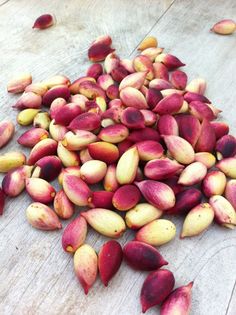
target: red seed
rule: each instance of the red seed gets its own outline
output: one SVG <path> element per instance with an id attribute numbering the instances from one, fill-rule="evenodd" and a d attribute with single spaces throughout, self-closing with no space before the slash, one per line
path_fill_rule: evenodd
<path id="1" fill-rule="evenodd" d="M 155 79 L 151 81 L 150 80 L 149 86 L 150 88 L 154 88 L 160 91 L 167 90 L 165 89 L 170 89 L 172 88 L 172 84 L 170 82 L 163 79 Z"/>
<path id="2" fill-rule="evenodd" d="M 114 240 L 110 240 L 103 245 L 99 252 L 98 257 L 98 266 L 100 274 L 101 279 L 104 285 L 108 286 L 109 281 L 112 279 L 119 269 L 122 262 L 123 256 L 122 248 L 120 244 L 116 241 Z"/>
<path id="3" fill-rule="evenodd" d="M 186 73 L 180 70 L 176 70 L 172 72 L 171 76 L 171 80 L 170 80 L 174 88 L 178 89 L 183 90 L 185 89 L 187 82 L 187 78 L 188 80 Z"/>
<path id="4" fill-rule="evenodd" d="M 111 99 L 111 100 L 116 99 L 119 97 L 119 89 L 117 85 L 113 84 L 111 85 L 107 88 L 106 93 L 107 97 Z"/>
<path id="5" fill-rule="evenodd" d="M 57 143 L 56 141 L 52 139 L 46 138 L 37 143 L 32 149 L 29 156 L 28 161 L 28 165 L 33 165 L 40 159 L 46 156 L 55 155 L 57 151 Z"/>
<path id="6" fill-rule="evenodd" d="M 164 64 L 168 69 L 168 70 L 172 70 L 182 66 L 185 66 L 185 64 L 180 61 L 180 59 L 175 56 L 170 54 L 166 54 L 164 57 L 164 59 L 162 61 Z"/>
<path id="7" fill-rule="evenodd" d="M 157 305 L 161 304 L 167 297 L 171 292 L 174 286 L 175 282 L 174 275 L 168 270 L 164 269 L 160 269 L 158 270 L 150 273 L 145 280 L 142 287 L 140 299 L 141 299 L 142 311 L 144 313 L 150 308 Z"/>
<path id="8" fill-rule="evenodd" d="M 146 97 L 147 103 L 150 109 L 156 108 L 155 107 L 163 98 L 162 94 L 161 93 L 158 89 L 154 88 L 150 88 L 147 90 Z"/>
<path id="9" fill-rule="evenodd" d="M 145 243 L 137 241 L 130 241 L 125 245 L 123 249 L 124 257 L 126 261 L 132 268 L 140 270 L 149 271 L 155 270 L 160 268 L 163 266 L 168 264 L 168 263 L 154 247 Z"/>
<path id="10" fill-rule="evenodd" d="M 125 140 L 121 142 L 118 144 L 119 156 L 120 156 L 126 151 L 133 145 L 133 142 L 127 139 L 125 139 Z"/>
<path id="11" fill-rule="evenodd" d="M 197 143 L 195 147 L 196 152 L 211 152 L 214 150 L 216 142 L 216 138 L 215 134 L 214 129 L 208 120 L 204 119 L 201 125 L 201 130 L 200 135 L 198 139 Z"/>
<path id="12" fill-rule="evenodd" d="M 191 101 L 189 105 L 189 113 L 194 116 L 198 118 L 201 122 L 204 119 L 206 119 L 210 121 L 215 119 L 216 117 L 214 113 L 210 107 L 206 104 L 200 101 Z"/>
<path id="13" fill-rule="evenodd" d="M 2 215 L 4 210 L 5 200 L 5 195 L 2 189 L 0 187 L 0 215 Z"/>
<path id="14" fill-rule="evenodd" d="M 23 133 L 17 140 L 18 143 L 23 146 L 31 148 L 35 146 L 40 141 L 49 137 L 49 134 L 47 130 L 40 128 L 31 128 Z"/>
<path id="15" fill-rule="evenodd" d="M 227 123 L 219 121 L 214 121 L 212 122 L 211 123 L 211 124 L 214 129 L 216 137 L 217 140 L 224 136 L 225 134 L 226 136 L 229 132 L 229 127 Z"/>
<path id="16" fill-rule="evenodd" d="M 169 159 L 170 158 L 163 158 L 159 159 L 155 159 L 150 161 L 146 164 L 144 168 L 144 172 L 145 176 L 149 179 L 158 180 L 162 180 L 175 175 L 181 171 L 184 167 L 183 165 L 178 163 L 177 161 Z"/>
<path id="17" fill-rule="evenodd" d="M 145 199 L 151 204 L 156 207 L 160 210 L 166 210 L 174 206 L 175 202 L 175 196 L 173 190 L 167 185 L 161 182 L 156 181 L 152 180 L 146 180 L 139 182 L 135 182 L 136 185 L 140 190 Z"/>
<path id="18" fill-rule="evenodd" d="M 147 140 L 151 140 L 158 141 L 160 140 L 160 136 L 158 132 L 151 128 L 147 127 L 141 130 L 137 130 L 131 131 L 127 139 L 133 142 L 137 142 Z"/>
<path id="19" fill-rule="evenodd" d="M 145 124 L 144 117 L 140 110 L 139 110 L 135 108 L 129 107 L 127 108 L 121 112 L 121 123 L 126 126 L 130 129 L 141 129 L 145 128 Z"/>
<path id="20" fill-rule="evenodd" d="M 110 74 L 112 70 L 116 68 L 118 65 L 119 67 L 120 62 L 120 58 L 119 57 L 116 53 L 113 52 L 106 56 L 106 57 L 104 61 L 104 69 L 106 73 Z"/>
<path id="21" fill-rule="evenodd" d="M 31 28 L 44 29 L 48 28 L 54 24 L 54 20 L 52 15 L 50 14 L 46 14 L 39 16 L 35 21 L 33 27 Z"/>
<path id="22" fill-rule="evenodd" d="M 82 111 L 81 107 L 77 104 L 73 103 L 70 103 L 65 105 L 57 111 L 57 112 L 54 119 L 55 119 L 55 123 L 58 124 L 65 126 L 68 126 L 76 117 L 82 113 Z"/>
<path id="23" fill-rule="evenodd" d="M 63 249 L 67 252 L 74 252 L 84 243 L 87 233 L 87 223 L 85 219 L 81 216 L 78 216 L 78 217 L 69 223 L 66 227 L 63 232 L 62 239 L 62 245 Z"/>
<path id="24" fill-rule="evenodd" d="M 88 68 L 86 75 L 89 77 L 91 77 L 97 80 L 99 76 L 103 74 L 103 68 L 101 64 L 97 63 L 93 64 Z"/>
<path id="25" fill-rule="evenodd" d="M 188 102 L 189 103 L 193 101 L 201 101 L 201 102 L 210 104 L 211 102 L 203 95 L 196 93 L 192 92 L 188 92 L 184 94 L 184 100 Z"/>
<path id="26" fill-rule="evenodd" d="M 109 54 L 114 51 L 116 50 L 114 49 L 113 49 L 108 45 L 104 43 L 95 43 L 89 48 L 88 53 L 88 57 L 90 61 L 95 62 L 103 61 L 106 57 Z"/>
<path id="27" fill-rule="evenodd" d="M 201 125 L 198 119 L 194 116 L 186 114 L 181 114 L 175 116 L 179 129 L 179 135 L 186 140 L 187 140 L 194 148 L 199 138 L 201 130 Z"/>
<path id="28" fill-rule="evenodd" d="M 40 168 L 39 177 L 44 179 L 48 181 L 51 181 L 58 177 L 58 176 L 60 173 L 62 168 L 62 164 L 60 159 L 56 156 L 52 156 L 54 155 L 50 156 L 46 156 L 38 160 L 35 164 Z"/>
<path id="29" fill-rule="evenodd" d="M 50 106 L 53 101 L 57 98 L 62 98 L 68 101 L 70 97 L 70 91 L 68 87 L 64 85 L 58 85 L 60 86 L 56 86 L 47 91 L 43 96 L 43 98 L 42 100 L 44 105 L 46 106 Z"/>
<path id="30" fill-rule="evenodd" d="M 93 192 L 91 197 L 89 201 L 89 206 L 92 208 L 102 208 L 109 209 L 113 208 L 112 199 L 114 195 L 114 193 L 110 191 L 96 191 L 94 192 Z"/>
<path id="31" fill-rule="evenodd" d="M 90 198 L 91 198 L 92 192 L 86 183 L 81 179 L 78 176 L 65 173 L 63 177 L 63 188 L 67 196 L 70 200 L 70 201 L 76 205 L 81 206 L 87 206 Z"/>
<path id="32" fill-rule="evenodd" d="M 158 132 L 162 135 L 174 135 L 178 136 L 179 134 L 179 128 L 176 119 L 171 115 L 167 114 L 160 117 L 157 123 L 157 128 Z"/>
<path id="33" fill-rule="evenodd" d="M 167 179 L 162 182 L 166 184 L 173 190 L 173 191 L 175 195 L 182 191 L 183 191 L 184 187 L 182 185 L 178 184 L 179 177 L 177 176 L 172 176 L 172 177 Z"/>
<path id="34" fill-rule="evenodd" d="M 129 76 L 129 72 L 121 65 L 119 65 L 119 66 L 115 68 L 111 71 L 111 75 L 114 80 L 118 82 L 121 82 L 128 74 Z"/>
<path id="35" fill-rule="evenodd" d="M 50 108 L 50 113 L 51 119 L 54 119 L 58 111 L 67 103 L 65 99 L 61 98 L 58 98 L 56 99 L 51 103 Z"/>
<path id="36" fill-rule="evenodd" d="M 182 286 L 174 290 L 167 298 L 162 305 L 160 315 L 172 315 L 176 314 L 183 315 L 188 315 L 190 314 L 191 302 L 191 290 L 194 282 L 190 282 L 187 286 Z"/>
<path id="37" fill-rule="evenodd" d="M 124 185 L 119 188 L 116 191 L 112 199 L 113 206 L 117 209 L 121 211 L 125 211 L 130 209 L 134 207 L 139 201 L 141 197 L 141 194 L 139 190 L 136 186 L 132 185 Z"/>
<path id="38" fill-rule="evenodd" d="M 182 191 L 176 194 L 176 201 L 175 206 L 167 210 L 167 213 L 175 215 L 176 214 L 185 214 L 191 210 L 193 208 L 199 204 L 200 204 L 203 196 L 200 190 L 199 190 L 195 188 L 189 188 L 189 189 Z"/>
<path id="39" fill-rule="evenodd" d="M 90 245 L 84 244 L 78 248 L 75 253 L 73 259 L 74 257 L 74 269 L 76 276 L 84 290 L 84 293 L 87 295 L 89 291 L 95 282 L 96 281 L 98 266 L 98 260 L 97 255 L 95 251 Z"/>
<path id="40" fill-rule="evenodd" d="M 159 114 L 160 115 L 169 114 L 173 114 L 178 112 L 182 106 L 183 102 L 183 96 L 176 93 L 175 93 L 165 97 L 157 104 L 153 110 L 155 112 Z"/>
<path id="41" fill-rule="evenodd" d="M 217 156 L 218 159 L 226 158 L 235 156 L 236 154 L 236 139 L 234 136 L 230 135 L 225 135 L 219 139 L 218 140 L 216 143 L 215 149 Z"/>
<path id="42" fill-rule="evenodd" d="M 92 112 L 86 112 L 88 113 L 83 113 L 76 116 L 70 123 L 68 127 L 68 129 L 73 130 L 71 131 L 78 130 L 82 130 L 91 131 L 95 130 L 99 128 L 101 124 L 101 120 L 100 115 L 97 114 Z"/>

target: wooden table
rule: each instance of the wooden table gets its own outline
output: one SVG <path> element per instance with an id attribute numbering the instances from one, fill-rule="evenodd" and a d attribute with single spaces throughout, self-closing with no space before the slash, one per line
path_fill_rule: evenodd
<path id="1" fill-rule="evenodd" d="M 148 33 L 158 37 L 160 47 L 165 47 L 166 51 L 176 55 L 188 65 L 185 67 L 190 79 L 200 76 L 205 78 L 208 83 L 207 94 L 216 106 L 224 110 L 220 118 L 230 122 L 232 133 L 236 135 L 236 86 L 235 82 L 236 64 L 236 34 L 232 36 L 219 36 L 209 32 L 210 27 L 217 21 L 223 18 L 236 18 L 236 2 L 232 0 L 225 1 L 215 0 L 204 1 L 154 0 L 123 1 L 119 0 L 87 0 L 47 1 L 11 0 L 0 3 L 0 52 L 1 56 L 0 67 L 1 96 L 0 119 L 9 118 L 15 121 L 16 113 L 10 108 L 17 98 L 6 93 L 6 83 L 16 72 L 31 71 L 35 82 L 58 73 L 67 75 L 73 80 L 84 74 L 89 64 L 86 53 L 89 43 L 99 35 L 109 33 L 112 37 L 118 53 L 123 57 L 131 57 L 135 55 L 137 45 Z M 19 198 L 8 200 L 5 213 L 0 219 L 0 315 L 35 315 L 45 314 L 82 315 L 134 315 L 141 314 L 139 299 L 140 289 L 146 274 L 133 271 L 124 264 L 108 288 L 104 288 L 98 279 L 88 296 L 84 295 L 74 275 L 72 257 L 62 251 L 60 242 L 62 232 L 44 232 L 31 228 L 25 219 L 25 210 L 31 199 L 26 194 L 22 194 Z M 160 248 L 161 252 L 169 262 L 168 268 L 174 272 L 176 279 L 176 286 L 182 285 L 194 280 L 192 315 L 236 315 L 236 232 L 215 225 L 198 237 L 179 241 L 178 237 L 169 244 Z M 44 31 L 31 30 L 34 20 L 42 13 L 52 13 L 56 15 L 58 25 Z M 106 239 L 91 230 L 87 240 L 97 251 Z M 21 149 L 15 142 L 23 129 L 18 127 L 14 139 L 2 152 Z M 130 231 L 119 241 L 123 244 L 134 236 Z M 174 219 L 179 234 L 182 224 L 182 219 Z M 158 308 L 152 308 L 147 314 L 158 314 Z"/>

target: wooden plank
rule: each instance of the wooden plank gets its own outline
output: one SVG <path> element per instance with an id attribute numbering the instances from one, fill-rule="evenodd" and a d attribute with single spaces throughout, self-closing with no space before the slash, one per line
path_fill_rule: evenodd
<path id="1" fill-rule="evenodd" d="M 225 315 L 231 314 L 234 314 L 236 309 L 236 279 L 235 281 L 232 288 L 231 294 L 228 301 L 228 304 Z"/>
<path id="2" fill-rule="evenodd" d="M 209 32 L 210 27 L 217 21 L 227 16 L 236 19 L 236 2 L 221 3 L 213 1 L 196 1 L 192 2 L 182 1 L 176 1 L 164 17 L 151 32 L 159 37 L 160 46 L 164 46 L 171 53 L 177 56 L 187 64 L 185 68 L 191 79 L 199 76 L 205 78 L 208 83 L 207 94 L 214 104 L 223 110 L 220 119 L 229 122 L 232 134 L 236 135 L 234 101 L 236 97 L 236 93 L 234 81 L 234 74 L 236 70 L 235 46 L 236 42 L 235 36 L 219 36 Z M 182 282 L 194 279 L 193 304 L 191 314 L 227 314 L 234 315 L 236 311 L 235 304 L 235 277 L 236 268 L 234 262 L 236 258 L 235 231 L 225 231 L 216 227 L 189 243 L 184 240 L 183 245 L 188 247 L 187 252 L 184 247 L 174 257 L 180 256 L 183 260 L 176 270 L 176 274 Z M 179 265 L 177 260 L 175 266 Z"/>
<path id="3" fill-rule="evenodd" d="M 223 37 L 211 34 L 207 31 L 214 22 L 226 16 L 236 18 L 236 7 L 233 1 L 216 5 L 214 1 L 189 3 L 188 1 L 177 1 L 168 9 L 172 1 L 136 1 L 134 6 L 132 2 L 122 1 L 67 1 L 59 4 L 55 1 L 41 1 L 40 4 L 29 1 L 18 2 L 13 0 L 0 7 L 1 23 L 5 30 L 0 35 L 2 46 L 2 61 L 0 65 L 0 82 L 6 82 L 14 72 L 31 69 L 36 81 L 60 71 L 75 80 L 87 67 L 86 52 L 89 42 L 98 35 L 107 32 L 112 35 L 115 45 L 121 56 L 127 57 L 149 31 L 158 37 L 160 44 L 172 53 L 177 55 L 189 65 L 185 69 L 190 75 L 190 79 L 196 76 L 204 76 L 209 83 L 208 94 L 215 104 L 225 110 L 221 118 L 227 120 L 235 127 L 235 118 L 233 104 L 235 93 L 233 75 L 236 69 L 236 63 L 234 54 L 235 36 Z M 0 278 L 0 314 L 7 314 L 114 314 L 141 314 L 139 299 L 140 288 L 146 274 L 132 271 L 124 263 L 118 274 L 107 288 L 103 288 L 99 280 L 86 298 L 73 275 L 73 263 L 71 258 L 61 251 L 59 232 L 44 233 L 29 228 L 23 213 L 30 200 L 25 194 L 18 199 L 8 201 L 6 213 L 0 221 L 0 249 L 1 255 Z M 192 315 L 235 314 L 235 292 L 234 288 L 236 267 L 235 231 L 229 231 L 215 226 L 199 237 L 182 241 L 176 238 L 171 244 L 161 247 L 160 251 L 170 263 L 168 267 L 175 273 L 177 286 L 194 279 L 193 304 Z M 57 19 L 57 26 L 43 32 L 32 32 L 30 28 L 34 19 L 43 12 L 55 12 Z M 0 111 L 1 118 L 16 117 L 8 106 L 16 99 L 0 90 L 3 107 Z M 90 231 L 88 241 L 97 251 L 106 239 Z M 120 240 L 122 244 L 134 236 L 129 233 Z M 183 221 L 174 219 L 179 233 Z M 20 148 L 13 142 L 4 151 L 14 148 Z M 157 314 L 157 307 L 147 313 Z"/>
<path id="4" fill-rule="evenodd" d="M 31 1 L 13 1 L 2 3 L 0 8 L 2 32 L 0 36 L 2 44 L 2 55 L 0 69 L 1 82 L 6 82 L 15 73 L 23 71 L 30 71 L 36 81 L 57 73 L 63 73 L 69 76 L 72 80 L 83 74 L 88 66 L 86 55 L 89 43 L 99 35 L 106 33 L 111 35 L 120 54 L 126 56 L 155 23 L 159 16 L 163 14 L 172 2 L 171 0 L 157 2 L 153 1 L 138 1 L 134 9 L 132 4 L 124 1 L 105 1 L 67 1 L 58 5 L 57 1 L 42 1 L 38 3 Z M 40 314 L 45 312 L 49 314 L 56 314 L 57 310 L 51 306 L 51 301 L 56 298 L 64 314 L 68 308 L 68 314 L 77 313 L 76 309 L 87 308 L 86 304 L 83 304 L 84 296 L 74 276 L 71 257 L 62 252 L 60 242 L 61 232 L 44 233 L 29 228 L 24 215 L 25 208 L 31 201 L 24 193 L 19 199 L 8 200 L 6 211 L 3 218 L 0 222 L 0 247 L 3 254 L 1 258 L 0 293 L 1 298 L 0 307 L 0 314 Z M 30 30 L 34 20 L 38 15 L 47 12 L 55 13 L 57 20 L 56 27 L 40 32 Z M 16 97 L 10 96 L 1 89 L 2 107 L 0 113 L 1 119 L 12 117 L 14 121 L 16 113 L 9 106 L 15 102 Z M 91 233 L 87 243 L 94 244 L 98 250 L 106 238 L 98 237 L 97 233 Z M 22 149 L 15 142 L 22 130 L 17 128 L 17 132 L 12 142 L 3 151 Z M 62 294 L 68 285 L 76 293 L 71 299 L 68 294 L 63 302 Z M 136 29 L 136 19 L 144 23 Z M 58 291 L 54 291 L 54 287 L 58 284 L 62 284 Z M 49 306 L 44 303 L 50 295 Z M 98 299 L 94 295 L 93 304 Z M 145 4 L 145 12 L 141 9 Z M 124 289 L 120 288 L 120 296 Z M 63 274 L 66 276 L 62 283 Z M 71 302 L 75 298 L 75 305 Z M 117 286 L 121 280 L 118 278 Z M 132 32 L 137 36 L 131 36 Z"/>

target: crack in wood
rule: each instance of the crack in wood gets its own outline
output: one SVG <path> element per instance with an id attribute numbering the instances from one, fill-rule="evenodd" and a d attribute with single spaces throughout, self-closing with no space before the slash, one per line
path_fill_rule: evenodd
<path id="1" fill-rule="evenodd" d="M 0 7 L 4 5 L 10 1 L 11 0 L 8 0 L 4 1 L 4 2 L 0 4 Z"/>
<path id="2" fill-rule="evenodd" d="M 228 304 L 227 306 L 225 315 L 227 315 L 229 310 L 230 305 L 232 300 L 233 294 L 236 287 L 236 278 L 231 292 L 231 293 Z"/>
<path id="3" fill-rule="evenodd" d="M 176 0 L 173 0 L 173 1 L 163 13 L 156 21 L 149 30 L 140 41 L 131 52 L 129 55 L 129 57 L 135 52 L 137 48 L 140 44 L 155 27 L 158 23 L 169 10 L 172 7 Z"/>
<path id="4" fill-rule="evenodd" d="M 236 247 L 235 245 L 229 245 L 225 246 L 221 248 L 218 250 L 208 258 L 206 264 L 205 262 L 201 268 L 200 267 L 197 273 L 194 278 L 194 281 L 196 281 L 196 279 L 199 275 L 201 272 L 206 266 L 210 261 L 213 258 L 221 252 L 221 251 L 231 247 Z"/>

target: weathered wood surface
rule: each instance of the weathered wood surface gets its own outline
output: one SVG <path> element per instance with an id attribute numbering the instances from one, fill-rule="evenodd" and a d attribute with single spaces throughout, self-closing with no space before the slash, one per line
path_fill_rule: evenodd
<path id="1" fill-rule="evenodd" d="M 217 21 L 223 18 L 236 18 L 236 2 L 232 0 L 227 1 L 211 0 L 186 1 L 177 0 L 161 1 L 151 0 L 143 1 L 109 0 L 105 1 L 93 0 L 41 1 L 12 0 L 0 2 L 0 39 L 1 43 L 0 82 L 0 119 L 9 118 L 15 121 L 16 113 L 10 108 L 16 98 L 6 94 L 6 82 L 17 72 L 30 71 L 36 81 L 57 73 L 63 73 L 69 76 L 72 80 L 83 74 L 88 65 L 86 54 L 88 44 L 98 35 L 108 33 L 112 36 L 115 46 L 122 57 L 132 55 L 139 42 L 149 33 L 158 37 L 160 45 L 186 62 L 190 79 L 199 76 L 206 78 L 208 83 L 207 95 L 211 98 L 216 106 L 224 110 L 221 119 L 229 121 L 232 128 L 232 133 L 236 134 L 236 112 L 235 108 L 236 92 L 235 78 L 236 66 L 236 35 L 225 37 L 209 33 L 209 28 Z M 6 210 L 0 221 L 0 315 L 35 315 L 78 314 L 95 315 L 132 315 L 141 314 L 139 295 L 141 286 L 146 274 L 132 271 L 124 264 L 107 289 L 102 287 L 99 279 L 86 298 L 73 274 L 73 262 L 70 256 L 61 250 L 60 241 L 61 232 L 43 232 L 35 230 L 27 224 L 24 213 L 30 200 L 24 193 L 19 198 L 8 200 Z M 177 286 L 194 280 L 192 315 L 236 315 L 236 231 L 229 231 L 215 225 L 201 236 L 180 241 L 176 236 L 176 240 L 162 247 L 160 251 L 170 263 L 168 268 L 174 272 Z M 34 19 L 45 12 L 54 13 L 57 18 L 57 26 L 41 32 L 31 30 Z M 106 239 L 91 231 L 86 241 L 98 250 Z M 15 141 L 22 130 L 18 129 L 14 139 L 2 152 L 12 149 L 20 149 Z M 174 219 L 179 233 L 183 221 Z M 121 239 L 122 244 L 132 237 L 130 232 Z M 154 308 L 146 314 L 158 314 L 158 308 Z"/>

